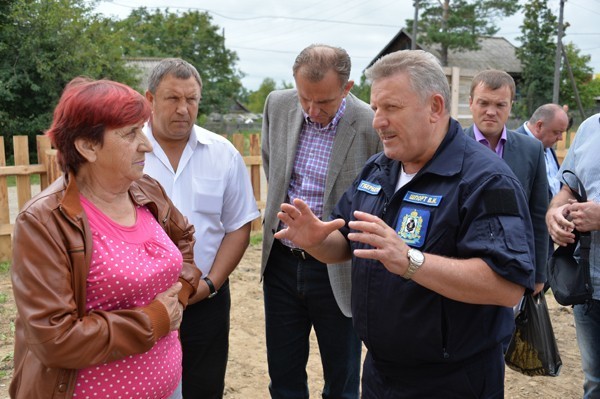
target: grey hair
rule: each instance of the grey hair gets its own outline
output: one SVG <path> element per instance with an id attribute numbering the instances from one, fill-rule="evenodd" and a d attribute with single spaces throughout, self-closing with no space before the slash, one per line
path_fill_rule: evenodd
<path id="1" fill-rule="evenodd" d="M 351 60 L 347 52 L 342 48 L 321 44 L 313 44 L 303 49 L 296 58 L 293 67 L 293 76 L 296 77 L 301 67 L 303 68 L 302 75 L 313 82 L 317 82 L 321 81 L 326 73 L 330 70 L 334 70 L 338 76 L 341 86 L 344 87 L 349 80 L 351 69 Z"/>
<path id="2" fill-rule="evenodd" d="M 566 114 L 562 107 L 556 104 L 552 103 L 542 105 L 537 108 L 529 119 L 529 123 L 533 125 L 539 120 L 543 121 L 545 123 L 550 123 L 555 117 L 558 112 L 562 112 Z"/>
<path id="3" fill-rule="evenodd" d="M 411 87 L 421 98 L 424 101 L 433 94 L 439 94 L 443 97 L 446 111 L 450 112 L 450 88 L 445 74 L 438 59 L 430 53 L 420 50 L 401 50 L 386 55 L 377 60 L 372 66 L 365 71 L 365 75 L 368 81 L 372 83 L 377 80 L 385 78 L 401 73 L 406 73 L 410 77 Z"/>
<path id="4" fill-rule="evenodd" d="M 194 66 L 187 62 L 179 58 L 165 58 L 158 63 L 153 69 L 150 75 L 148 83 L 148 91 L 154 95 L 160 83 L 166 76 L 173 76 L 178 79 L 188 79 L 193 76 L 199 85 L 200 89 L 202 89 L 202 81 L 200 75 Z"/>

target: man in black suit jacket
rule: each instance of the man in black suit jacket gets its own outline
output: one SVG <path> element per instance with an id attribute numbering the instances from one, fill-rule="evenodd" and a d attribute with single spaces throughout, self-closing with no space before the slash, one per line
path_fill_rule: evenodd
<path id="1" fill-rule="evenodd" d="M 549 192 L 550 199 L 557 194 L 561 187 L 560 180 L 557 175 L 560 166 L 553 146 L 563 138 L 563 134 L 567 129 L 569 122 L 569 117 L 562 107 L 556 104 L 550 103 L 541 106 L 535 110 L 530 119 L 514 131 L 537 139 L 541 142 L 544 148 L 545 162 L 546 166 Z"/>
<path id="2" fill-rule="evenodd" d="M 507 130 L 505 124 L 510 114 L 515 91 L 515 84 L 513 78 L 505 72 L 496 70 L 486 70 L 477 74 L 472 80 L 469 103 L 474 122 L 473 126 L 465 129 L 465 133 L 489 148 L 505 160 L 520 182 L 525 192 L 529 205 L 529 209 L 534 229 L 535 249 L 536 284 L 535 289 L 536 294 L 542 290 L 546 281 L 546 264 L 548 252 L 548 234 L 545 222 L 545 215 L 549 201 L 547 192 L 548 188 L 543 148 L 540 142 L 526 136 Z"/>

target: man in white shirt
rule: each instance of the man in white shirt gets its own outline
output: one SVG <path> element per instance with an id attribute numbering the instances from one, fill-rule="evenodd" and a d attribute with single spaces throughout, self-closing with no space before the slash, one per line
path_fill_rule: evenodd
<path id="1" fill-rule="evenodd" d="M 200 285 L 196 298 L 203 298 L 185 309 L 180 331 L 183 354 L 183 394 L 184 398 L 219 398 L 223 396 L 228 350 L 230 311 L 230 296 L 228 278 L 238 264 L 248 246 L 251 221 L 260 216 L 255 201 L 249 177 L 243 158 L 228 140 L 195 124 L 201 97 L 202 81 L 196 69 L 184 60 L 172 58 L 162 60 L 152 71 L 146 96 L 153 108 L 152 117 L 144 129 L 153 146 L 153 152 L 146 155 L 145 172 L 158 180 L 176 206 L 195 227 L 194 257 L 205 283 Z"/>

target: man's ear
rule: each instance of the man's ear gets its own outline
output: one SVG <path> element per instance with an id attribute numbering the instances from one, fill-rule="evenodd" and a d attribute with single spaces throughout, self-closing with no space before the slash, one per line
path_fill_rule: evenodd
<path id="1" fill-rule="evenodd" d="M 432 123 L 439 121 L 445 114 L 445 104 L 443 96 L 440 94 L 433 94 L 430 99 L 430 119 Z"/>
<path id="2" fill-rule="evenodd" d="M 149 103 L 153 105 L 154 97 L 152 93 L 148 90 L 146 90 L 145 95 L 146 98 Z"/>
<path id="3" fill-rule="evenodd" d="M 536 132 L 540 132 L 543 126 L 543 123 L 545 123 L 541 120 L 537 120 L 535 124 Z"/>
<path id="4" fill-rule="evenodd" d="M 353 80 L 349 80 L 344 87 L 343 94 L 344 97 L 346 97 L 350 91 L 354 84 L 354 82 Z"/>
<path id="5" fill-rule="evenodd" d="M 82 137 L 75 139 L 74 145 L 76 149 L 83 158 L 90 162 L 94 162 L 97 157 L 97 151 L 100 147 L 99 143 L 94 143 L 88 139 Z"/>

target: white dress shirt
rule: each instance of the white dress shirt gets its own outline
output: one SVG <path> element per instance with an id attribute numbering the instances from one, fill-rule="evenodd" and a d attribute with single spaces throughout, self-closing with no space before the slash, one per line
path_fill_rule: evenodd
<path id="1" fill-rule="evenodd" d="M 144 172 L 158 180 L 174 204 L 189 220 L 194 225 L 196 242 L 194 248 L 194 260 L 204 276 L 208 275 L 225 234 L 236 230 L 260 216 L 254 196 L 247 168 L 242 157 L 235 147 L 225 138 L 195 125 L 182 155 L 176 172 L 174 171 L 165 153 L 152 134 L 151 125 L 145 124 L 144 130 L 153 146 L 153 152 L 146 154 Z"/>

